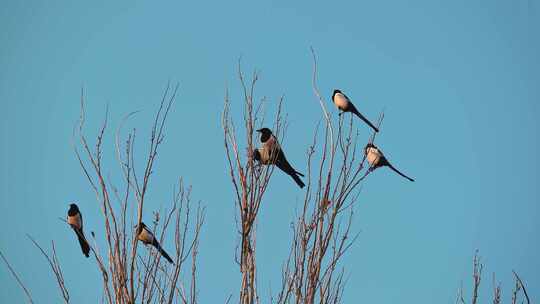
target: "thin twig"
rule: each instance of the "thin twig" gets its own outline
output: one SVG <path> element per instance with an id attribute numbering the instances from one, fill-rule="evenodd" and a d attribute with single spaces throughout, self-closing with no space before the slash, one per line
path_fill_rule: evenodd
<path id="1" fill-rule="evenodd" d="M 1 250 L 0 251 L 0 257 L 1 257 L 11 273 L 16 280 L 19 285 L 23 290 L 27 297 L 28 302 L 30 303 L 34 303 L 32 299 L 32 297 L 29 291 L 24 284 L 17 274 L 11 266 L 3 254 Z"/>
<path id="2" fill-rule="evenodd" d="M 516 279 L 519 283 L 521 287 L 522 288 L 527 301 L 527 304 L 530 304 L 530 300 L 526 290 L 525 286 L 520 278 L 517 273 L 514 270 L 512 271 Z"/>

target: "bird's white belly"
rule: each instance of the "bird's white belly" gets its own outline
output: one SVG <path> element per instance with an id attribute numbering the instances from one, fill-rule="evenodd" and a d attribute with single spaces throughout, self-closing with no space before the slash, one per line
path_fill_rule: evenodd
<path id="1" fill-rule="evenodd" d="M 79 213 L 74 216 L 68 216 L 67 219 L 68 224 L 79 229 L 80 229 L 82 225 L 82 221 Z"/>
<path id="2" fill-rule="evenodd" d="M 152 243 L 154 238 L 154 236 L 145 229 L 142 229 L 142 230 L 138 237 L 139 239 L 140 240 L 145 243 Z"/>
<path id="3" fill-rule="evenodd" d="M 260 158 L 260 163 L 265 165 L 269 165 L 270 163 L 270 158 L 269 151 L 266 149 L 262 148 L 258 148 L 258 150 Z"/>
<path id="4" fill-rule="evenodd" d="M 367 158 L 368 162 L 371 166 L 375 166 L 378 165 L 381 156 L 379 152 L 378 154 L 378 151 L 372 148 L 370 148 L 368 149 Z"/>
<path id="5" fill-rule="evenodd" d="M 334 103 L 340 110 L 344 110 L 348 108 L 349 101 L 341 94 L 340 95 L 339 93 L 334 96 Z"/>
<path id="6" fill-rule="evenodd" d="M 279 142 L 278 144 L 277 140 L 273 139 L 274 140 L 270 140 L 263 144 L 263 147 L 258 149 L 261 158 L 260 161 L 261 163 L 266 165 L 273 164 L 276 162 L 276 158 L 278 153 L 280 149 Z"/>

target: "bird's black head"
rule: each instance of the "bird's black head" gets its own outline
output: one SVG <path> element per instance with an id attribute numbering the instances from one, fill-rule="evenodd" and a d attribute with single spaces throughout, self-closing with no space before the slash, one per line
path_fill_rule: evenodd
<path id="1" fill-rule="evenodd" d="M 341 93 L 342 95 L 342 93 L 339 89 L 335 89 L 333 92 L 332 96 L 332 100 L 336 94 Z"/>
<path id="2" fill-rule="evenodd" d="M 74 203 L 72 203 L 69 205 L 68 216 L 75 216 L 75 215 L 80 213 L 78 206 Z"/>
<path id="3" fill-rule="evenodd" d="M 141 223 L 139 227 L 139 225 L 135 225 L 134 227 L 136 232 L 135 232 L 137 235 L 141 233 L 143 229 L 144 229 L 148 230 L 147 229 L 146 225 L 142 222 Z"/>
<path id="4" fill-rule="evenodd" d="M 140 225 L 142 228 L 146 228 L 146 226 L 143 221 L 142 223 L 141 221 Z M 137 228 L 138 226 L 139 225 L 135 225 L 134 228 Z"/>
<path id="5" fill-rule="evenodd" d="M 269 139 L 270 139 L 271 135 L 272 135 L 272 131 L 270 129 L 266 128 L 262 128 L 255 131 L 261 133 L 260 141 L 264 143 L 265 142 Z"/>
<path id="6" fill-rule="evenodd" d="M 364 151 L 366 155 L 367 153 L 369 148 L 373 148 L 377 149 L 377 147 L 372 143 L 370 142 L 365 146 Z"/>

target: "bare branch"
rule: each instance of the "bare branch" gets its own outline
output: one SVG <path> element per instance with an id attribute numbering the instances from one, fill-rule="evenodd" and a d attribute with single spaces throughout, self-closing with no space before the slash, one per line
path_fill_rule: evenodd
<path id="1" fill-rule="evenodd" d="M 527 301 L 527 304 L 530 304 L 530 300 L 526 290 L 525 286 L 520 278 L 517 273 L 514 270 L 512 271 L 516 279 L 516 280 L 519 284 L 523 290 L 525 297 Z"/>
<path id="2" fill-rule="evenodd" d="M 0 256 L 13 276 L 16 280 L 19 285 L 23 290 L 26 296 L 29 303 L 34 303 L 31 295 L 29 291 L 24 284 L 17 274 L 11 266 L 3 254 L 1 250 L 0 251 Z"/>
<path id="3" fill-rule="evenodd" d="M 51 256 L 45 252 L 41 246 L 29 235 L 27 233 L 27 236 L 37 248 L 41 251 L 42 255 L 46 258 L 52 270 L 56 277 L 57 282 L 63 297 L 65 303 L 69 303 L 69 293 L 65 285 L 65 282 L 63 277 L 63 273 L 59 262 L 57 256 L 55 247 L 54 242 L 51 242 L 53 251 Z"/>

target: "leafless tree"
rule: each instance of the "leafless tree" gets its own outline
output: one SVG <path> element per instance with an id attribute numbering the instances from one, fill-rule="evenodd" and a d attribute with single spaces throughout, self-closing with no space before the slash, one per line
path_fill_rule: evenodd
<path id="1" fill-rule="evenodd" d="M 121 142 L 122 125 L 135 113 L 128 114 L 117 129 L 115 139 L 117 157 L 123 177 L 122 188 L 117 188 L 103 175 L 102 152 L 102 144 L 108 122 L 106 115 L 92 151 L 84 132 L 85 115 L 83 97 L 81 95 L 81 115 L 79 125 L 74 134 L 79 143 L 73 146 L 81 167 L 95 193 L 104 221 L 106 246 L 104 256 L 93 246 L 93 252 L 102 275 L 104 293 L 108 303 L 134 303 L 138 301 L 145 303 L 171 303 L 179 301 L 183 303 L 197 303 L 196 274 L 196 262 L 200 232 L 204 221 L 204 209 L 199 204 L 194 208 L 191 198 L 191 187 L 186 188 L 180 178 L 178 189 L 174 191 L 170 209 L 164 213 L 154 212 L 153 229 L 155 235 L 163 244 L 168 228 L 172 228 L 174 235 L 173 265 L 164 264 L 159 253 L 153 250 L 147 257 L 143 257 L 138 250 L 138 240 L 132 227 L 140 225 L 143 220 L 145 202 L 157 154 L 164 137 L 164 131 L 167 118 L 178 91 L 178 85 L 172 87 L 168 85 L 164 93 L 159 107 L 152 125 L 148 154 L 142 177 L 138 174 L 134 156 L 134 148 L 137 130 L 133 129 L 127 134 L 123 146 Z M 191 263 L 191 272 L 183 271 L 187 260 Z"/>
<path id="2" fill-rule="evenodd" d="M 351 231 L 354 212 L 353 207 L 359 198 L 360 186 L 370 172 L 359 136 L 359 131 L 354 128 L 352 116 L 341 115 L 335 123 L 325 105 L 328 104 L 319 92 L 317 85 L 317 63 L 315 53 L 312 48 L 313 62 L 313 75 L 312 82 L 314 93 L 321 107 L 324 123 L 322 135 L 315 131 L 312 144 L 308 150 L 307 189 L 302 207 L 296 220 L 292 225 L 293 240 L 290 254 L 283 267 L 281 290 L 276 299 L 276 303 L 341 303 L 345 282 L 345 268 L 338 264 L 359 235 Z M 384 116 L 381 112 L 377 125 L 381 125 Z M 376 134 L 372 133 L 369 142 L 373 142 Z"/>
<path id="3" fill-rule="evenodd" d="M 473 286 L 471 298 L 471 304 L 479 303 L 478 302 L 480 286 L 482 275 L 482 271 L 485 266 L 481 263 L 481 259 L 476 250 L 473 260 Z M 513 271 L 515 284 L 514 288 L 512 289 L 512 293 L 511 303 L 514 304 L 518 303 L 518 299 L 520 298 L 520 291 L 522 291 L 524 299 L 525 299 L 527 304 L 530 304 L 530 300 L 528 295 L 524 284 L 521 279 L 515 271 Z M 502 296 L 501 287 L 500 283 L 496 283 L 495 274 L 493 274 L 493 297 L 492 302 L 495 304 L 500 304 Z M 463 287 L 461 286 L 458 290 L 458 295 L 455 303 L 460 303 L 465 304 L 466 302 L 464 296 Z"/>
<path id="4" fill-rule="evenodd" d="M 49 254 L 29 235 L 27 236 L 35 246 L 39 249 L 42 254 L 47 260 L 51 268 L 51 271 L 55 274 L 55 278 L 57 282 L 59 290 L 60 290 L 64 303 L 70 303 L 70 298 L 69 293 L 67 288 L 65 282 L 62 269 L 57 255 L 55 246 L 54 241 L 51 241 L 52 247 L 52 252 L 53 253 Z"/>
<path id="5" fill-rule="evenodd" d="M 28 303 L 34 303 L 32 296 L 30 292 L 19 276 L 8 261 L 4 255 L 0 250 L 0 256 L 9 270 L 12 275 L 17 282 L 18 284 L 24 292 L 26 296 Z"/>
<path id="6" fill-rule="evenodd" d="M 192 203 L 191 187 L 186 187 L 181 177 L 173 190 L 170 206 L 162 212 L 157 211 L 149 212 L 148 208 L 144 208 L 146 195 L 150 190 L 150 184 L 158 151 L 163 141 L 166 121 L 178 91 L 178 85 L 173 87 L 167 85 L 152 125 L 148 153 L 141 175 L 135 163 L 135 151 L 136 129 L 131 129 L 122 141 L 122 127 L 134 113 L 127 114 L 116 131 L 115 140 L 116 156 L 120 166 L 121 176 L 120 187 L 116 187 L 112 179 L 104 175 L 105 167 L 103 160 L 103 144 L 108 125 L 108 110 L 94 143 L 88 140 L 84 132 L 86 117 L 84 103 L 84 92 L 81 93 L 81 112 L 79 121 L 73 133 L 73 148 L 82 170 L 96 196 L 97 206 L 100 210 L 104 225 L 104 235 L 98 236 L 93 232 L 90 241 L 92 254 L 102 275 L 104 301 L 110 304 L 133 303 L 186 303 L 193 304 L 198 302 L 197 277 L 197 260 L 199 239 L 205 216 L 205 210 L 200 203 Z M 144 218 L 152 222 L 151 227 L 160 244 L 169 245 L 167 235 L 172 235 L 174 250 L 172 256 L 173 263 L 168 264 L 152 246 L 150 251 L 140 251 L 135 227 L 141 224 Z M 70 295 L 66 286 L 54 242 L 52 242 L 52 252 L 48 252 L 29 236 L 33 243 L 46 258 L 54 274 L 65 303 L 70 303 Z M 98 246 L 98 241 L 105 241 L 105 247 L 102 251 Z M 25 288 L 30 303 L 32 302 L 30 294 Z M 111 172 L 112 167 L 106 167 L 107 172 Z"/>
<path id="7" fill-rule="evenodd" d="M 257 72 L 253 73 L 251 81 L 247 81 L 238 63 L 238 73 L 242 89 L 243 99 L 242 104 L 244 108 L 241 129 L 243 134 L 238 134 L 230 111 L 231 103 L 228 92 L 226 96 L 224 110 L 222 116 L 222 124 L 224 132 L 224 142 L 229 168 L 229 172 L 234 189 L 235 199 L 239 218 L 237 222 L 240 241 L 236 261 L 239 266 L 242 275 L 239 299 L 239 303 L 248 304 L 259 302 L 256 283 L 255 247 L 256 243 L 256 223 L 257 215 L 273 171 L 273 166 L 258 166 L 254 160 L 253 153 L 255 147 L 254 136 L 255 126 L 262 126 L 264 122 L 264 115 L 263 115 L 265 100 L 256 101 L 254 96 L 255 86 L 258 80 Z M 273 133 L 279 139 L 283 137 L 285 123 L 281 111 L 282 98 L 278 101 L 276 118 L 273 123 Z M 245 144 L 245 148 L 240 147 Z"/>
<path id="8" fill-rule="evenodd" d="M 151 248 L 148 254 L 140 250 L 134 228 L 151 216 L 145 203 L 158 151 L 163 141 L 166 122 L 179 87 L 167 85 L 152 125 L 148 152 L 141 172 L 135 161 L 136 128 L 122 135 L 123 127 L 136 112 L 126 115 L 116 130 L 114 138 L 116 157 L 120 167 L 121 177 L 118 188 L 110 177 L 104 175 L 103 144 L 108 128 L 108 110 L 94 142 L 88 140 L 84 132 L 86 118 L 83 92 L 81 96 L 81 115 L 73 135 L 73 147 L 82 171 L 95 195 L 104 226 L 104 234 L 100 236 L 91 233 L 91 250 L 102 278 L 104 302 L 112 304 L 157 303 L 176 303 L 193 304 L 198 302 L 197 263 L 199 240 L 206 210 L 199 203 L 193 204 L 191 196 L 191 187 L 186 187 L 181 177 L 173 193 L 170 206 L 166 211 L 153 211 L 151 228 L 161 244 L 169 245 L 167 235 L 173 234 L 174 246 L 173 263 L 169 264 L 162 260 L 159 252 Z M 354 209 L 360 197 L 362 184 L 371 172 L 364 153 L 361 133 L 355 126 L 352 115 L 341 115 L 336 119 L 332 117 L 317 86 L 317 59 L 312 49 L 313 61 L 312 84 L 316 102 L 321 106 L 322 119 L 314 130 L 312 142 L 307 150 L 307 184 L 303 199 L 291 224 L 292 242 L 290 251 L 283 264 L 280 290 L 268 301 L 279 303 L 342 303 L 347 269 L 340 263 L 359 235 L 352 230 Z M 254 72 L 248 81 L 238 63 L 238 76 L 242 91 L 241 97 L 242 115 L 236 115 L 232 110 L 233 103 L 227 91 L 222 117 L 224 144 L 237 214 L 236 220 L 239 238 L 235 257 L 241 273 L 239 300 L 241 304 L 261 303 L 257 285 L 256 239 L 257 218 L 275 166 L 262 166 L 255 161 L 253 152 L 257 144 L 254 130 L 264 126 L 268 100 L 254 96 L 259 73 Z M 54 241 L 49 252 L 28 236 L 48 262 L 54 275 L 64 302 L 70 304 L 71 298 L 64 278 Z M 283 96 L 274 105 L 274 119 L 270 122 L 274 134 L 279 141 L 284 138 L 287 124 L 282 110 Z M 475 254 L 473 262 L 473 285 L 471 304 L 478 302 L 483 267 L 479 255 Z M 529 298 L 521 278 L 514 272 L 515 286 L 512 292 L 512 303 L 518 303 L 521 291 L 528 304 Z M 33 303 L 31 294 L 1 251 L 1 257 L 25 293 L 29 303 Z M 501 288 L 493 276 L 493 304 L 501 303 Z M 464 289 L 460 288 L 456 302 L 465 304 Z M 377 124 L 379 130 L 385 115 L 381 112 Z M 366 141 L 373 142 L 377 133 L 372 133 Z M 98 242 L 106 244 L 102 250 L 98 246 Z"/>
<path id="9" fill-rule="evenodd" d="M 283 268 L 281 290 L 275 299 L 270 299 L 279 303 L 340 303 L 345 283 L 345 270 L 339 266 L 339 261 L 351 246 L 358 234 L 351 234 L 354 203 L 358 200 L 360 184 L 368 175 L 369 171 L 360 141 L 351 116 L 341 116 L 337 122 L 333 121 L 316 84 L 317 67 L 315 53 L 313 52 L 314 63 L 313 80 L 313 88 L 322 110 L 324 122 L 322 135 L 318 130 L 314 132 L 312 145 L 308 149 L 307 187 L 299 215 L 292 224 L 293 237 L 290 254 Z M 255 227 L 257 215 L 272 173 L 273 167 L 259 167 L 250 153 L 255 148 L 254 137 L 255 126 L 262 126 L 264 119 L 264 100 L 256 101 L 254 95 L 255 85 L 258 79 L 256 72 L 248 84 L 239 66 L 239 77 L 243 92 L 242 104 L 244 108 L 240 129 L 235 127 L 229 96 L 226 93 L 223 117 L 224 143 L 229 166 L 229 172 L 234 189 L 236 205 L 240 220 L 239 224 L 240 244 L 238 263 L 242 274 L 239 302 L 243 304 L 249 304 L 260 301 L 257 291 L 255 251 L 256 236 Z M 283 118 L 280 100 L 277 104 L 273 130 L 278 138 L 283 138 L 286 125 Z M 380 126 L 383 118 L 381 114 L 378 124 Z M 368 141 L 376 139 L 374 133 Z"/>

